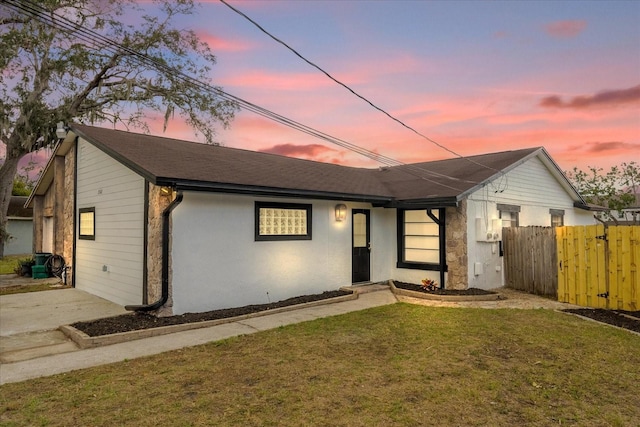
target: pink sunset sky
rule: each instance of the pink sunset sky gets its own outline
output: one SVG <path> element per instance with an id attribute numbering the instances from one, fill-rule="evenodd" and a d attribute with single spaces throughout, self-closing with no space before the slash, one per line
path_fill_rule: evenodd
<path id="1" fill-rule="evenodd" d="M 633 160 L 640 162 L 640 1 L 508 1 L 405 1 L 228 1 L 234 6 L 336 78 L 414 129 L 463 156 L 543 145 L 563 170 L 593 166 L 606 168 Z M 211 46 L 219 61 L 211 73 L 212 82 L 229 93 L 338 138 L 407 163 L 453 157 L 448 152 L 404 128 L 324 76 L 219 1 L 202 2 L 197 15 L 182 19 L 178 26 L 192 29 Z M 216 139 L 225 146 L 357 166 L 378 166 L 375 162 L 246 111 L 239 112 L 229 129 L 220 129 Z M 198 140 L 191 130 L 177 119 L 170 122 L 164 135 L 189 140 Z M 151 117 L 153 134 L 163 135 L 161 117 Z"/>

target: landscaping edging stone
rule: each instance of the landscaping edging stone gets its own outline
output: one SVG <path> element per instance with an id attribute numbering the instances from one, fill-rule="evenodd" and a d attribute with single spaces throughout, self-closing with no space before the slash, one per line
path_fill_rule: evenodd
<path id="1" fill-rule="evenodd" d="M 610 327 L 614 328 L 640 336 L 640 332 L 625 328 L 609 323 L 608 323 L 575 313 L 570 312 L 563 310 L 556 309 L 554 311 L 562 313 L 580 318 L 588 321 L 593 322 Z"/>
<path id="2" fill-rule="evenodd" d="M 501 297 L 499 293 L 480 295 L 440 295 L 408 290 L 396 287 L 393 280 L 389 280 L 389 285 L 392 292 L 397 295 L 436 301 L 456 302 L 477 301 L 495 301 L 501 299 Z"/>
<path id="3" fill-rule="evenodd" d="M 93 348 L 157 336 L 190 330 L 210 327 L 222 324 L 231 323 L 248 319 L 306 308 L 346 301 L 358 299 L 358 292 L 352 291 L 352 295 L 345 295 L 337 297 L 262 311 L 229 318 L 211 320 L 199 322 L 180 324 L 132 331 L 92 337 L 70 325 L 59 326 L 59 330 L 62 332 L 82 349 Z"/>

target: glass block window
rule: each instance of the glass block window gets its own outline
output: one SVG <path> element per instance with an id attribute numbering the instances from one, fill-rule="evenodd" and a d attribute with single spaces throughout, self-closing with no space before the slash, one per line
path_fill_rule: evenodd
<path id="1" fill-rule="evenodd" d="M 255 202 L 255 241 L 278 240 L 311 240 L 311 204 L 293 204 L 266 202 Z"/>

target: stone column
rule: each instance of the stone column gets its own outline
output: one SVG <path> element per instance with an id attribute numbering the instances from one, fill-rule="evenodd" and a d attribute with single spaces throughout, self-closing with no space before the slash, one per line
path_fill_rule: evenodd
<path id="1" fill-rule="evenodd" d="M 446 288 L 451 289 L 468 289 L 468 277 L 467 228 L 467 217 L 466 200 L 462 200 L 457 208 L 446 208 L 446 257 L 448 268 Z"/>
<path id="2" fill-rule="evenodd" d="M 75 144 L 67 153 L 64 158 L 64 168 L 65 172 L 64 179 L 64 187 L 62 215 L 63 215 L 62 247 L 62 252 L 60 253 L 63 257 L 67 266 L 67 284 L 73 284 L 73 271 L 72 267 L 73 261 L 73 248 L 74 230 L 76 226 L 74 221 L 75 215 Z"/>
<path id="3" fill-rule="evenodd" d="M 152 303 L 158 300 L 161 295 L 162 281 L 162 214 L 164 210 L 171 202 L 173 198 L 173 193 L 165 194 L 161 191 L 161 187 L 148 183 L 148 198 L 149 204 L 148 208 L 147 241 L 147 303 Z M 157 311 L 156 315 L 161 316 L 172 315 L 171 276 L 169 279 L 169 299 L 163 308 Z"/>
<path id="4" fill-rule="evenodd" d="M 53 238 L 53 253 L 60 256 L 64 250 L 64 229 L 65 223 L 64 210 L 65 188 L 65 158 L 61 156 L 55 156 L 53 163 L 54 172 L 53 187 L 53 225 L 54 229 Z"/>

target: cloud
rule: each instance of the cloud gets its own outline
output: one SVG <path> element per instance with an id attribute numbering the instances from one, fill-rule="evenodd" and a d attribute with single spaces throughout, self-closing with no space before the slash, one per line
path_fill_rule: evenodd
<path id="1" fill-rule="evenodd" d="M 587 24 L 586 21 L 580 20 L 565 20 L 563 21 L 558 21 L 550 23 L 545 26 L 545 32 L 549 35 L 553 37 L 560 38 L 571 38 L 576 36 L 582 32 L 586 28 Z"/>
<path id="2" fill-rule="evenodd" d="M 578 96 L 564 102 L 559 96 L 555 95 L 542 98 L 539 105 L 548 108 L 561 108 L 582 109 L 601 106 L 605 106 L 625 104 L 640 102 L 640 85 L 626 89 L 614 90 L 608 90 L 600 92 L 594 95 L 584 96 Z"/>
<path id="3" fill-rule="evenodd" d="M 579 151 L 591 154 L 603 154 L 623 152 L 640 152 L 640 144 L 623 142 L 624 141 L 600 141 L 596 142 L 588 142 L 583 144 L 570 146 L 567 150 L 574 151 Z"/>
<path id="4" fill-rule="evenodd" d="M 200 41 L 207 43 L 214 53 L 223 51 L 226 52 L 242 52 L 250 50 L 254 47 L 251 42 L 240 40 L 235 40 L 218 37 L 205 31 L 196 31 L 196 35 Z"/>
<path id="5" fill-rule="evenodd" d="M 238 74 L 222 79 L 220 83 L 226 86 L 251 87 L 271 90 L 275 89 L 285 91 L 312 90 L 331 87 L 332 83 L 322 75 L 310 72 L 306 73 L 269 72 L 262 70 L 252 70 L 247 72 Z"/>

